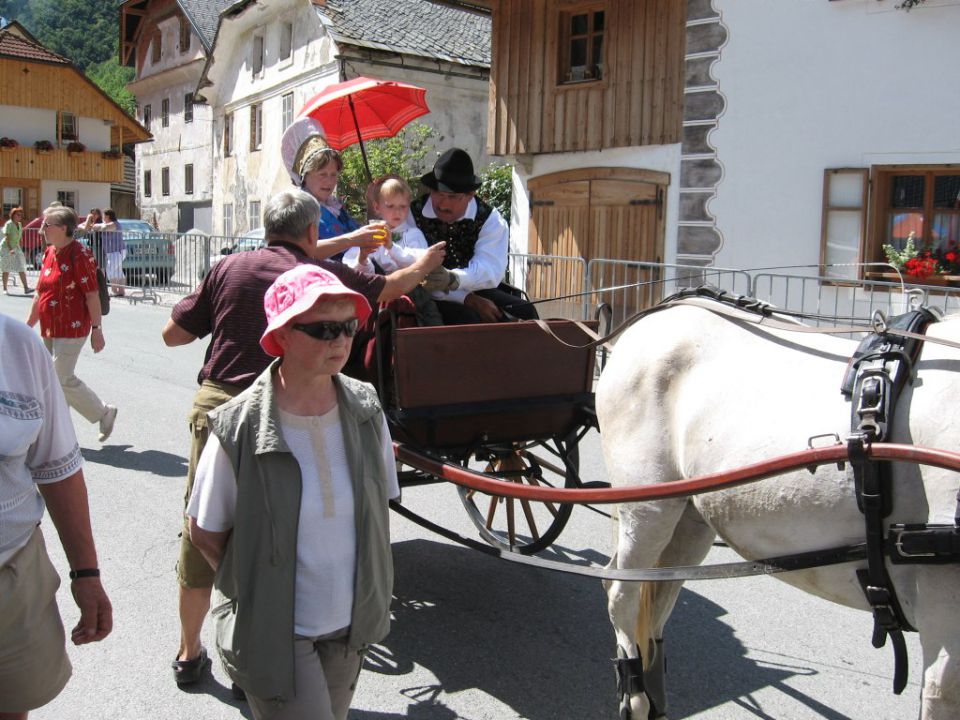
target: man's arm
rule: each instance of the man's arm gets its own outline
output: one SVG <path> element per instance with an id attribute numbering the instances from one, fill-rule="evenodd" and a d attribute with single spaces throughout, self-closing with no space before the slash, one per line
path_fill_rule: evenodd
<path id="1" fill-rule="evenodd" d="M 182 346 L 190 343 L 197 339 L 197 336 L 191 333 L 180 326 L 171 318 L 167 322 L 162 331 L 162 337 L 165 343 L 169 347 Z"/>
<path id="2" fill-rule="evenodd" d="M 90 522 L 87 494 L 82 469 L 78 469 L 75 473 L 58 482 L 38 485 L 72 570 L 99 568 Z M 103 640 L 112 631 L 112 606 L 98 577 L 82 577 L 71 581 L 71 590 L 75 601 L 81 612 L 81 617 L 71 634 L 72 641 L 77 645 Z"/>
<path id="3" fill-rule="evenodd" d="M 422 256 L 409 266 L 398 270 L 385 277 L 385 284 L 378 298 L 378 302 L 388 302 L 412 291 L 426 276 L 429 272 L 442 264 L 445 254 L 445 243 L 441 242 L 430 247 Z"/>
<path id="4" fill-rule="evenodd" d="M 210 565 L 212 569 L 217 570 L 222 559 L 227 540 L 231 531 L 215 532 L 205 530 L 198 525 L 196 517 L 191 516 L 189 528 L 190 541 L 200 552 Z"/>

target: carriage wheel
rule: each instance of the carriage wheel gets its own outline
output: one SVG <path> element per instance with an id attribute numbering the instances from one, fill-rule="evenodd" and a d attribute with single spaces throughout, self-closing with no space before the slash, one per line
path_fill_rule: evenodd
<path id="1" fill-rule="evenodd" d="M 494 546 L 526 554 L 534 554 L 550 546 L 557 538 L 569 519 L 573 506 L 569 504 L 538 502 L 484 494 L 465 487 L 458 487 L 460 498 L 470 518 L 485 541 Z M 578 467 L 579 458 L 576 434 L 563 441 L 519 443 L 487 449 L 484 473 L 505 482 L 541 486 L 573 488 L 579 486 Z"/>

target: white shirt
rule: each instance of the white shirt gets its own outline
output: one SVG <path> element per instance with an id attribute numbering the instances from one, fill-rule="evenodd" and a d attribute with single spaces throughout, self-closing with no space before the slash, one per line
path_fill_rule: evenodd
<path id="1" fill-rule="evenodd" d="M 353 490 L 343 440 L 338 407 L 321 416 L 298 416 L 280 411 L 281 434 L 301 468 L 302 485 L 297 537 L 294 630 L 296 634 L 314 638 L 350 625 L 356 558 L 356 539 Z M 187 511 L 202 529 L 212 532 L 225 532 L 233 527 L 237 493 L 236 480 L 231 464 L 215 434 L 210 436 L 197 465 L 194 485 Z M 399 487 L 388 427 L 383 417 L 381 436 L 383 461 L 389 498 L 399 497 Z"/>
<path id="2" fill-rule="evenodd" d="M 360 272 L 369 275 L 375 274 L 375 270 L 370 260 L 376 261 L 384 271 L 388 275 L 397 270 L 411 265 L 426 252 L 428 246 L 424 235 L 419 229 L 412 225 L 404 224 L 392 230 L 392 244 L 390 248 L 381 246 L 369 255 L 364 263 L 359 262 L 360 248 L 355 246 L 346 251 L 343 257 L 343 263 L 356 269 Z"/>
<path id="3" fill-rule="evenodd" d="M 0 567 L 27 543 L 44 513 L 44 503 L 36 485 L 58 482 L 74 474 L 83 464 L 71 417 L 49 354 L 39 338 L 28 326 L 5 315 L 0 315 L 0 346 L 3 356 L 0 365 Z"/>
<path id="4" fill-rule="evenodd" d="M 467 294 L 475 290 L 496 288 L 505 277 L 509 246 L 509 227 L 499 212 L 494 207 L 490 215 L 480 230 L 479 236 L 474 248 L 474 253 L 466 268 L 456 269 L 451 271 L 458 276 L 459 284 L 457 289 L 446 293 L 442 292 L 433 293 L 434 299 L 463 303 Z M 475 197 L 471 199 L 464 214 L 459 220 L 476 218 L 478 207 Z M 423 217 L 432 218 L 437 217 L 432 205 L 432 200 L 428 197 L 423 209 Z"/>

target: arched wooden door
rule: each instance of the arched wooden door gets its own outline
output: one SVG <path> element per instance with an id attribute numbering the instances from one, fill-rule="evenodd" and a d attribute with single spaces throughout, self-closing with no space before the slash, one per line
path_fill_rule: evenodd
<path id="1" fill-rule="evenodd" d="M 656 263 L 662 262 L 664 251 L 664 204 L 669 178 L 668 173 L 627 168 L 585 168 L 532 178 L 528 183 L 531 205 L 529 253 L 533 254 L 582 258 L 586 260 L 626 260 Z M 527 290 L 533 297 L 556 297 L 585 291 L 581 275 L 565 263 L 532 263 L 527 272 Z M 594 287 L 654 280 L 652 272 L 611 265 L 597 268 L 598 275 L 590 278 Z M 627 304 L 634 309 L 649 303 L 645 300 L 620 294 L 613 302 L 625 313 Z"/>

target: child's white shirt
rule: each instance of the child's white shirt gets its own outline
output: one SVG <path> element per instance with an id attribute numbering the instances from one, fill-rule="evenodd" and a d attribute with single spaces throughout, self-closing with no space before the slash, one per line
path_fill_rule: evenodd
<path id="1" fill-rule="evenodd" d="M 375 269 L 370 260 L 374 260 L 383 270 L 388 275 L 399 269 L 407 267 L 423 256 L 428 247 L 424 234 L 415 226 L 411 224 L 404 224 L 392 230 L 392 244 L 390 248 L 381 246 L 368 255 L 364 263 L 359 263 L 360 248 L 355 246 L 346 251 L 343 257 L 343 263 L 365 274 L 371 275 L 375 274 Z"/>

